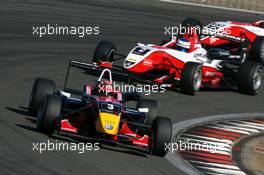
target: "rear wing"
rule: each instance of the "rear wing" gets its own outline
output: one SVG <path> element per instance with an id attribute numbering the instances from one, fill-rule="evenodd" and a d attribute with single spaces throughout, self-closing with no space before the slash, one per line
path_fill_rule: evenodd
<path id="1" fill-rule="evenodd" d="M 91 73 L 95 75 L 99 75 L 101 71 L 101 68 L 95 64 L 91 64 L 75 60 L 70 60 L 68 64 L 65 80 L 63 89 L 66 90 L 68 90 L 67 85 L 68 85 L 68 81 L 71 68 L 73 67 L 83 70 L 87 73 Z"/>
<path id="2" fill-rule="evenodd" d="M 109 69 L 106 67 L 102 67 L 95 63 L 87 63 L 76 60 L 70 60 L 68 64 L 65 80 L 63 89 L 65 90 L 63 91 L 75 91 L 67 88 L 68 82 L 69 77 L 70 73 L 72 67 L 80 69 L 85 71 L 85 73 L 91 75 L 99 77 L 99 80 L 103 78 L 98 76 L 100 76 L 104 70 Z M 131 74 L 131 73 L 121 66 L 115 65 L 114 64 L 110 70 L 112 75 L 111 78 L 112 79 L 115 81 L 120 81 L 125 83 L 140 82 L 140 80 L 137 80 L 135 76 Z"/>
<path id="3" fill-rule="evenodd" d="M 262 21 L 258 21 L 252 24 L 255 26 L 264 28 L 262 27 L 264 27 L 264 20 L 260 20 Z"/>

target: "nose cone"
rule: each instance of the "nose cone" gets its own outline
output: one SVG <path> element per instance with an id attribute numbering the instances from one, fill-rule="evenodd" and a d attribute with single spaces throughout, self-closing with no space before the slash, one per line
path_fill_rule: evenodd
<path id="1" fill-rule="evenodd" d="M 99 132 L 112 135 L 116 135 L 118 132 L 120 120 L 120 116 L 118 115 L 108 113 L 104 112 L 101 112 L 98 117 L 96 123 L 96 130 Z"/>

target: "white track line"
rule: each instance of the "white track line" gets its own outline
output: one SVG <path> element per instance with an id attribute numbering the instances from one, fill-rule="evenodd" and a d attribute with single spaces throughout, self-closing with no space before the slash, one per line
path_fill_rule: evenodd
<path id="1" fill-rule="evenodd" d="M 247 124 L 242 124 L 235 122 L 225 122 L 223 123 L 228 124 L 240 127 L 251 128 L 259 130 L 264 130 L 264 127 L 261 127 Z"/>
<path id="2" fill-rule="evenodd" d="M 227 174 L 222 174 L 211 172 L 202 172 L 206 175 L 225 175 Z"/>
<path id="3" fill-rule="evenodd" d="M 181 4 L 200 7 L 213 8 L 215 9 L 226 10 L 240 12 L 250 13 L 259 14 L 264 14 L 264 12 L 251 10 L 239 9 L 233 8 L 223 7 L 208 5 L 198 4 L 194 3 L 184 2 L 173 0 L 159 0 L 160 2 L 164 2 L 177 4 Z"/>
<path id="4" fill-rule="evenodd" d="M 208 125 L 207 127 L 218 129 L 223 130 L 229 131 L 241 134 L 250 135 L 250 132 L 243 131 L 239 130 L 226 128 L 214 126 L 210 126 Z"/>
<path id="5" fill-rule="evenodd" d="M 200 166 L 196 166 L 197 168 L 202 169 L 206 171 L 206 170 L 209 171 L 219 173 L 231 175 L 245 175 L 247 174 L 240 170 L 232 170 L 220 168 L 215 168 Z"/>
<path id="6" fill-rule="evenodd" d="M 264 130 L 264 124 L 256 123 L 251 122 L 241 121 L 241 123 L 242 123 L 250 125 L 263 127 Z"/>
<path id="7" fill-rule="evenodd" d="M 232 146 L 229 144 L 224 143 L 220 142 L 217 142 L 209 141 L 198 139 L 193 139 L 185 137 L 182 137 L 181 135 L 180 140 L 185 141 L 187 140 L 192 142 L 190 143 L 196 143 L 209 144 L 214 145 L 221 146 L 229 148 Z"/>
<path id="8" fill-rule="evenodd" d="M 216 166 L 214 167 L 224 168 L 236 170 L 240 170 L 240 168 L 236 166 L 231 165 L 227 165 L 215 163 L 211 163 L 198 161 L 193 161 L 191 160 L 190 162 L 203 165 Z"/>
<path id="9" fill-rule="evenodd" d="M 237 129 L 238 130 L 245 131 L 253 133 L 258 133 L 261 132 L 255 129 L 251 129 L 239 127 L 231 126 L 223 124 L 216 124 L 216 126 L 230 129 Z"/>
<path id="10" fill-rule="evenodd" d="M 221 139 L 210 137 L 195 135 L 187 134 L 183 134 L 180 136 L 185 136 L 190 137 L 203 139 L 213 141 L 222 142 L 228 144 L 232 144 L 234 143 L 230 140 L 225 139 Z"/>

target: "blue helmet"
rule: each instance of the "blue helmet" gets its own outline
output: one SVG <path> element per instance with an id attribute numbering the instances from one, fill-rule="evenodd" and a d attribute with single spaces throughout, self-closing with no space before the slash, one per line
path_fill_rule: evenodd
<path id="1" fill-rule="evenodd" d="M 186 38 L 179 38 L 177 41 L 176 46 L 176 50 L 183 52 L 188 52 L 191 46 L 191 45 L 190 41 Z"/>

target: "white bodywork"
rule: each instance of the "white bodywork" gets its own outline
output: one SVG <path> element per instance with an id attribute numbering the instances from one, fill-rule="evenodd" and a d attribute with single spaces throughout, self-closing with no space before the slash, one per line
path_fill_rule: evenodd
<path id="1" fill-rule="evenodd" d="M 146 45 L 139 43 L 138 44 L 138 45 L 132 49 L 132 50 L 128 55 L 125 60 L 124 64 L 124 68 L 128 69 L 133 67 L 140 63 L 140 62 L 145 61 L 142 63 L 146 66 L 152 66 L 152 64 L 151 60 L 145 59 L 146 58 L 153 53 L 159 51 L 165 52 L 175 58 L 185 63 L 190 62 L 195 62 L 203 64 L 203 66 L 209 66 L 207 67 L 217 68 L 220 62 L 224 61 L 222 60 L 213 60 L 208 58 L 207 55 L 207 51 L 200 46 L 202 45 L 199 45 L 198 49 L 194 50 L 193 52 L 189 53 L 182 52 L 174 49 L 166 48 L 157 48 L 151 47 L 155 45 L 148 44 L 150 45 Z M 134 50 L 140 48 L 141 53 L 142 53 L 148 49 L 147 53 L 141 55 L 134 52 Z M 127 64 L 130 63 L 132 64 Z"/>

